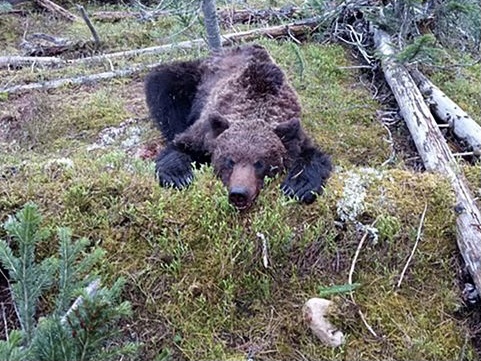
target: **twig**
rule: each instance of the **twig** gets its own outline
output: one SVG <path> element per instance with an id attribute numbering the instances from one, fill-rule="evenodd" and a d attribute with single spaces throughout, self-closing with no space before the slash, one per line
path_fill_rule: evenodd
<path id="1" fill-rule="evenodd" d="M 372 66 L 368 65 L 356 65 L 352 66 L 338 66 L 337 69 L 341 70 L 362 69 L 368 69 L 372 70 L 373 68 Z"/>
<path id="2" fill-rule="evenodd" d="M 101 44 L 100 43 L 100 38 L 96 30 L 91 22 L 89 17 L 85 9 L 82 5 L 77 5 L 77 8 L 80 12 L 82 17 L 86 23 L 93 36 L 95 42 L 96 48 L 97 49 L 99 49 Z"/>
<path id="3" fill-rule="evenodd" d="M 262 254 L 263 264 L 265 268 L 268 268 L 269 264 L 268 257 L 268 244 L 266 238 L 263 233 L 259 232 L 257 232 L 256 236 L 262 240 Z"/>
<path id="4" fill-rule="evenodd" d="M 2 317 L 4 324 L 5 334 L 6 340 L 8 343 L 9 339 L 9 335 L 7 321 L 5 309 L 5 306 L 3 302 L 1 303 L 2 313 Z"/>
<path id="5" fill-rule="evenodd" d="M 348 284 L 351 285 L 353 284 L 352 280 L 355 267 L 358 258 L 363 245 L 369 233 L 369 227 L 365 232 L 359 243 L 352 261 L 348 277 Z M 368 330 L 373 336 L 377 338 L 378 336 L 371 326 L 368 323 L 363 313 L 359 307 L 358 313 L 361 319 Z M 357 305 L 354 298 L 352 290 L 350 293 L 350 297 L 353 304 Z M 377 221 L 377 219 L 371 224 L 370 228 L 374 227 Z"/>
<path id="6" fill-rule="evenodd" d="M 69 315 L 80 307 L 84 301 L 84 297 L 82 296 L 77 297 L 77 298 L 69 309 L 61 319 L 61 324 L 65 324 L 67 321 Z M 100 279 L 96 279 L 93 281 L 86 287 L 85 292 L 88 297 L 94 297 L 97 292 L 100 286 Z"/>
<path id="7" fill-rule="evenodd" d="M 475 156 L 479 157 L 480 155 L 480 151 L 478 150 L 474 151 L 463 152 L 455 153 L 451 154 L 455 157 L 473 156 Z"/>
<path id="8" fill-rule="evenodd" d="M 424 208 L 418 228 L 417 233 L 416 240 L 410 255 L 401 273 L 400 278 L 397 284 L 397 288 L 399 288 L 400 287 L 406 271 L 413 257 L 419 243 L 421 236 L 421 231 L 423 226 L 426 213 L 427 209 L 427 203 L 426 203 Z"/>

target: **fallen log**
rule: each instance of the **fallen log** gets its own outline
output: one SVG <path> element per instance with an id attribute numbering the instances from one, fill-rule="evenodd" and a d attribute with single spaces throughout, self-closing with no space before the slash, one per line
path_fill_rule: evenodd
<path id="1" fill-rule="evenodd" d="M 54 80 L 14 86 L 7 88 L 0 88 L 0 93 L 9 94 L 15 94 L 35 90 L 41 90 L 54 89 L 62 86 L 73 85 L 93 84 L 98 81 L 115 78 L 116 77 L 123 77 L 132 75 L 146 69 L 153 68 L 159 64 L 151 64 L 149 65 L 140 65 L 118 70 L 89 75 L 67 78 L 58 79 Z"/>
<path id="2" fill-rule="evenodd" d="M 430 107 L 432 112 L 441 120 L 449 125 L 452 129 L 455 136 L 460 140 L 467 143 L 472 151 L 477 152 L 481 152 L 481 126 L 475 121 L 462 109 L 417 69 L 411 69 L 411 74 Z"/>
<path id="3" fill-rule="evenodd" d="M 21 68 L 25 66 L 53 66 L 58 65 L 60 66 L 65 65 L 66 61 L 60 58 L 54 57 L 45 57 L 23 56 L 0 56 L 0 69 L 13 68 Z"/>
<path id="4" fill-rule="evenodd" d="M 76 21 L 80 19 L 78 17 L 62 7 L 49 0 L 34 0 L 35 3 L 40 6 L 44 8 L 55 15 L 57 15 L 70 21 Z"/>
<path id="5" fill-rule="evenodd" d="M 186 41 L 139 49 L 130 50 L 69 60 L 60 60 L 57 62 L 39 61 L 43 66 L 54 65 L 59 67 L 71 64 L 93 64 L 117 58 L 124 58 L 152 54 L 159 54 L 171 51 L 177 49 L 187 50 L 197 48 L 201 48 L 206 45 L 204 39 L 195 39 L 190 41 Z M 231 45 L 242 40 L 247 41 L 263 36 L 271 38 L 278 38 L 284 36 L 301 36 L 318 26 L 319 18 L 311 18 L 287 24 L 221 35 L 222 46 Z M 36 57 L 51 58 L 51 55 L 59 55 L 63 53 L 79 52 L 84 53 L 92 52 L 95 48 L 95 43 L 91 41 L 87 41 L 76 43 L 62 39 L 58 40 L 46 34 L 32 34 L 30 38 L 37 37 L 41 38 L 42 42 L 24 41 L 21 45 L 27 57 Z M 34 63 L 33 58 L 30 64 Z"/>
<path id="6" fill-rule="evenodd" d="M 382 70 L 400 108 L 400 112 L 406 123 L 425 166 L 426 170 L 439 173 L 446 177 L 452 186 L 456 200 L 455 208 L 457 215 L 456 221 L 457 229 L 457 242 L 459 249 L 477 289 L 481 292 L 481 214 L 468 187 L 464 175 L 460 172 L 457 164 L 431 113 L 414 81 L 406 68 L 393 59 L 394 52 L 390 44 L 390 39 L 388 34 L 374 27 L 374 39 L 377 50 L 381 55 Z"/>

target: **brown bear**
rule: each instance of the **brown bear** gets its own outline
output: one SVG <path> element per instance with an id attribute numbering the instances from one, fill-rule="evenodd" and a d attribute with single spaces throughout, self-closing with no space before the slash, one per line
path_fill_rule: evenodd
<path id="1" fill-rule="evenodd" d="M 296 92 L 288 83 L 285 75 L 262 46 L 246 45 L 225 50 L 222 54 L 214 54 L 204 59 L 160 65 L 148 75 L 145 86 L 147 103 L 151 116 L 159 127 L 167 141 L 167 147 L 161 151 L 156 160 L 156 175 L 161 186 L 185 187 L 193 181 L 193 164 L 211 162 L 216 173 L 228 189 L 230 202 L 240 210 L 249 208 L 262 188 L 266 176 L 271 177 L 286 169 L 287 176 L 280 186 L 287 196 L 297 197 L 301 202 L 312 203 L 321 191 L 332 169 L 330 157 L 317 148 L 306 134 L 300 124 L 301 106 Z"/>

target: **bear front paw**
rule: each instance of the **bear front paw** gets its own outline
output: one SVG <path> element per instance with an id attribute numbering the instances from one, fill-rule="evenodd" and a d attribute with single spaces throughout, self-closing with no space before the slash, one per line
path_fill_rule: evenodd
<path id="1" fill-rule="evenodd" d="M 286 196 L 296 198 L 301 202 L 306 204 L 310 204 L 314 202 L 321 191 L 322 183 L 320 179 L 310 178 L 304 171 L 304 169 L 294 174 L 290 173 L 281 185 L 282 190 Z"/>
<path id="2" fill-rule="evenodd" d="M 156 176 L 160 185 L 164 187 L 173 187 L 179 189 L 187 187 L 193 180 L 192 160 L 190 156 L 177 150 L 167 148 L 162 152 L 159 155 L 156 162 Z"/>
<path id="3" fill-rule="evenodd" d="M 179 189 L 185 188 L 192 183 L 193 177 L 192 171 L 187 172 L 184 174 L 173 174 L 161 169 L 157 169 L 156 172 L 157 179 L 159 183 L 163 187 L 173 187 Z"/>

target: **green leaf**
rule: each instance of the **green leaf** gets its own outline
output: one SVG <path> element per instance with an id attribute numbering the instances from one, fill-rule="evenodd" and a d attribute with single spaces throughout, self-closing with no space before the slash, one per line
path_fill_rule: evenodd
<path id="1" fill-rule="evenodd" d="M 337 285 L 326 287 L 321 286 L 318 288 L 318 292 L 320 297 L 325 297 L 333 295 L 351 292 L 361 286 L 361 284 L 357 283 L 353 283 L 355 284 L 347 284 Z"/>

